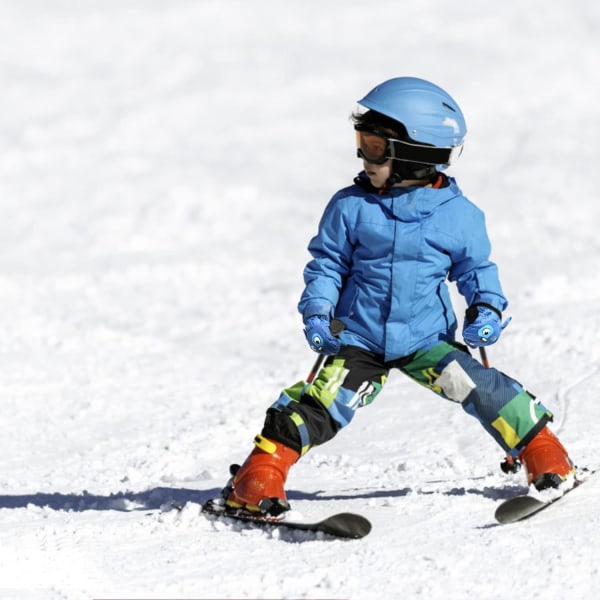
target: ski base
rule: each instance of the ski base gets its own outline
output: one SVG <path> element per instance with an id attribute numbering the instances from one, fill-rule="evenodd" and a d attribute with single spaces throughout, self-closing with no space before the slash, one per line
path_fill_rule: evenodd
<path id="1" fill-rule="evenodd" d="M 283 520 L 263 515 L 250 513 L 244 510 L 229 509 L 209 501 L 202 506 L 202 512 L 217 516 L 221 518 L 242 521 L 255 525 L 265 527 L 281 527 L 291 530 L 295 530 L 326 534 L 335 538 L 352 539 L 359 539 L 365 537 L 371 530 L 371 524 L 369 520 L 360 515 L 352 513 L 338 513 L 316 522 L 309 522 L 289 520 Z"/>
<path id="2" fill-rule="evenodd" d="M 584 471 L 584 477 L 577 480 L 574 486 L 567 490 L 561 495 L 545 501 L 534 496 L 526 494 L 513 497 L 506 500 L 499 505 L 495 512 L 495 517 L 498 522 L 502 524 L 508 524 L 524 520 L 537 514 L 562 499 L 573 491 L 579 488 L 595 471 Z"/>

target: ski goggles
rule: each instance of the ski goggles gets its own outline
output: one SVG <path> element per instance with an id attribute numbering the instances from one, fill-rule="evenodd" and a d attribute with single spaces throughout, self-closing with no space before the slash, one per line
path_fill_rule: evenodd
<path id="1" fill-rule="evenodd" d="M 438 148 L 386 137 L 371 130 L 355 125 L 356 135 L 357 156 L 373 164 L 384 164 L 388 159 L 432 165 L 449 165 L 456 160 L 462 151 L 462 144 L 458 146 Z"/>

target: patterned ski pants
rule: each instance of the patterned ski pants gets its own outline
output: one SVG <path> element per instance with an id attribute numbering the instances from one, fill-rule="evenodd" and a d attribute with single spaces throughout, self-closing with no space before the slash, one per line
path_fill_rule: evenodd
<path id="1" fill-rule="evenodd" d="M 383 387 L 391 369 L 396 368 L 412 379 L 445 399 L 459 403 L 466 412 L 475 417 L 504 450 L 514 457 L 552 417 L 552 413 L 541 404 L 515 380 L 493 368 L 485 368 L 461 346 L 443 342 L 428 351 L 418 351 L 411 356 L 385 363 L 382 357 L 353 346 L 344 346 L 338 355 L 328 358 L 312 384 L 300 382 L 284 390 L 277 401 L 269 408 L 262 434 L 293 448 L 301 454 L 333 438 L 340 429 L 350 423 L 357 409 L 372 402 Z"/>

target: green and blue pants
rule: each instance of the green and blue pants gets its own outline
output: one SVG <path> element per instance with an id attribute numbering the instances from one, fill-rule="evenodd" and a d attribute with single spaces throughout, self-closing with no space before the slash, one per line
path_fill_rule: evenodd
<path id="1" fill-rule="evenodd" d="M 462 346 L 443 342 L 427 351 L 418 351 L 408 357 L 386 362 L 383 357 L 354 346 L 343 346 L 337 355 L 329 357 L 312 383 L 299 382 L 283 391 L 278 399 L 268 410 L 262 434 L 294 449 L 302 455 L 312 447 L 325 443 L 351 422 L 356 410 L 372 402 L 383 388 L 391 369 L 397 368 L 413 380 L 442 397 L 461 405 L 465 412 L 475 417 L 506 453 L 515 457 L 551 418 L 552 414 L 516 381 L 494 368 L 486 368 Z"/>

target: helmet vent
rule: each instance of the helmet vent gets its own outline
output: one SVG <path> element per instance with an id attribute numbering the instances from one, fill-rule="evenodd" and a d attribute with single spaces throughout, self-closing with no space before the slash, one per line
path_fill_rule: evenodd
<path id="1" fill-rule="evenodd" d="M 457 112 L 456 111 L 453 107 L 448 104 L 444 102 L 442 102 L 442 105 L 447 108 L 453 111 L 453 112 Z"/>

